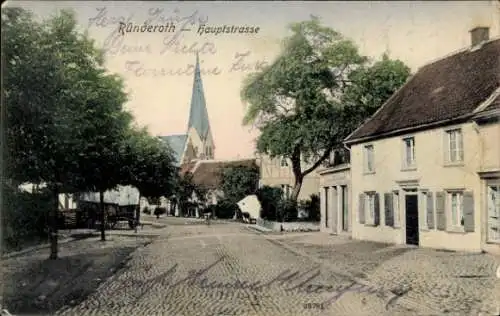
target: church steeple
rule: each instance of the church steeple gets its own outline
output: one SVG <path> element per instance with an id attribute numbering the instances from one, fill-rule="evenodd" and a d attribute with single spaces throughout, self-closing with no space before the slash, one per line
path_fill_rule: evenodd
<path id="1" fill-rule="evenodd" d="M 192 127 L 196 129 L 197 132 L 202 139 L 206 139 L 210 130 L 209 120 L 208 115 L 201 76 L 199 61 L 199 56 L 197 52 L 196 57 L 196 62 L 194 74 L 194 79 L 193 84 L 191 101 L 190 108 L 190 112 L 188 126 L 188 130 Z"/>

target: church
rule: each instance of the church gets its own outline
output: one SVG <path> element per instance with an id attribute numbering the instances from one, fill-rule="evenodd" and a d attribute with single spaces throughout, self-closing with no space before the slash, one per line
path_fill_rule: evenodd
<path id="1" fill-rule="evenodd" d="M 199 57 L 197 53 L 191 100 L 189 120 L 186 133 L 159 137 L 169 145 L 174 152 L 176 160 L 178 166 L 196 160 L 214 159 L 214 154 L 215 148 L 208 115 L 204 93 L 199 62 Z"/>
<path id="2" fill-rule="evenodd" d="M 202 81 L 198 55 L 197 53 L 192 91 L 188 124 L 186 133 L 166 136 L 159 136 L 173 151 L 176 162 L 181 174 L 192 173 L 194 184 L 207 190 L 206 205 L 215 204 L 224 195 L 219 189 L 221 181 L 221 174 L 224 168 L 239 166 L 256 166 L 256 158 L 233 160 L 215 160 L 215 147 L 213 135 L 211 130 Z M 180 214 L 180 210 L 175 205 L 175 216 L 200 216 L 198 207 L 189 214 Z M 193 195 L 192 200 L 197 201 L 198 197 Z M 171 204 L 166 201 L 167 207 Z"/>

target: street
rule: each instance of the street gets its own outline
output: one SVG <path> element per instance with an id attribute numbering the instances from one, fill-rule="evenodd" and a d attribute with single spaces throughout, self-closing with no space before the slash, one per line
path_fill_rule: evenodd
<path id="1" fill-rule="evenodd" d="M 498 258 L 486 255 L 437 253 L 437 257 L 445 255 L 444 262 L 457 263 L 466 270 L 468 263 L 482 271 L 476 278 L 445 275 L 440 279 L 431 274 L 442 269 L 442 265 L 425 256 L 430 250 L 411 249 L 378 244 L 357 242 L 318 233 L 274 234 L 261 234 L 237 223 L 215 223 L 208 226 L 199 221 L 187 221 L 181 218 L 167 218 L 159 220 L 168 224 L 166 228 L 159 230 L 159 236 L 150 244 L 135 251 L 125 267 L 103 283 L 79 305 L 58 310 L 58 315 L 287 315 L 381 315 L 416 314 L 437 315 L 448 313 L 462 315 L 477 314 L 487 300 L 498 294 L 498 280 L 494 275 Z M 416 263 L 415 272 L 407 271 L 413 264 L 405 264 L 404 259 Z M 419 261 L 428 262 L 428 266 L 422 265 Z M 398 270 L 394 265 L 407 267 Z M 491 291 L 497 283 L 496 293 Z"/>

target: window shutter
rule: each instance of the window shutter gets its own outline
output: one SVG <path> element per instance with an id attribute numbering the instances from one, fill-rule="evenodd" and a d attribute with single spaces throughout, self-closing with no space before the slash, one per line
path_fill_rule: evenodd
<path id="1" fill-rule="evenodd" d="M 378 226 L 379 224 L 380 226 L 380 207 L 379 194 L 377 193 L 375 193 L 374 198 L 374 225 Z"/>
<path id="2" fill-rule="evenodd" d="M 394 225 L 394 218 L 393 199 L 393 194 L 391 193 L 386 193 L 384 194 L 385 212 L 385 225 L 393 227 Z"/>
<path id="3" fill-rule="evenodd" d="M 360 224 L 365 224 L 365 214 L 364 205 L 365 195 L 363 194 L 359 194 L 359 203 L 358 208 L 359 212 L 358 215 L 358 219 Z"/>
<path id="4" fill-rule="evenodd" d="M 436 228 L 439 230 L 446 230 L 446 224 L 445 203 L 445 193 L 443 192 L 436 192 L 436 220 L 437 218 Z"/>
<path id="5" fill-rule="evenodd" d="M 426 215 L 427 221 L 427 227 L 430 229 L 434 229 L 434 213 L 433 198 L 433 194 L 432 192 L 428 192 L 427 195 L 427 217 Z"/>
<path id="6" fill-rule="evenodd" d="M 474 203 L 473 192 L 464 192 L 463 196 L 463 200 L 464 222 L 464 230 L 467 232 L 474 232 L 475 228 L 474 215 Z"/>

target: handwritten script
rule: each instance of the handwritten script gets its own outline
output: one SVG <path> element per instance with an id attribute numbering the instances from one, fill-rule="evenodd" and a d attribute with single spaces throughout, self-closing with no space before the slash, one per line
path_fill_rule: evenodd
<path id="1" fill-rule="evenodd" d="M 168 12 L 162 8 L 151 8 L 147 10 L 145 20 L 138 20 L 137 11 L 126 16 L 112 15 L 107 7 L 98 7 L 94 16 L 88 19 L 87 29 L 94 28 L 110 30 L 110 33 L 104 38 L 103 48 L 109 56 L 124 56 L 134 54 L 166 56 L 170 54 L 179 55 L 189 55 L 193 56 L 197 53 L 201 55 L 216 55 L 218 51 L 215 41 L 205 38 L 201 38 L 196 29 L 208 22 L 208 16 L 202 14 L 196 10 L 188 14 L 184 14 L 178 9 Z M 160 59 L 166 61 L 166 67 L 159 67 L 145 64 L 146 58 L 126 60 L 124 67 L 127 72 L 138 77 L 151 77 L 192 75 L 194 70 L 191 64 L 174 66 L 168 62 L 168 58 Z M 201 64 L 202 73 L 206 75 L 219 75 L 225 72 L 232 73 L 246 73 L 260 71 L 269 64 L 265 61 L 253 59 L 250 49 L 245 51 L 235 52 L 234 57 L 227 66 L 217 65 L 206 66 Z M 168 29 L 173 31 L 162 33 L 156 33 L 155 36 L 160 36 L 161 40 L 153 45 L 149 42 L 141 43 L 129 41 L 123 31 L 123 26 L 132 24 L 144 26 L 143 30 L 155 29 L 155 26 L 176 25 Z M 189 33 L 194 34 L 188 39 L 185 35 Z M 142 36 L 148 36 L 153 33 L 146 33 Z"/>
<path id="2" fill-rule="evenodd" d="M 347 284 L 339 285 L 333 285 L 314 283 L 314 281 L 320 274 L 319 268 L 313 268 L 303 272 L 286 270 L 267 282 L 261 280 L 243 281 L 234 276 L 234 280 L 229 282 L 211 280 L 207 277 L 207 273 L 226 258 L 222 257 L 211 264 L 204 268 L 197 270 L 190 270 L 186 276 L 182 278 L 176 277 L 179 264 L 175 264 L 165 272 L 151 279 L 143 280 L 135 280 L 127 279 L 119 286 L 125 289 L 131 287 L 141 292 L 134 298 L 138 300 L 144 296 L 151 287 L 161 285 L 173 289 L 182 285 L 209 290 L 220 289 L 224 289 L 233 291 L 242 290 L 247 293 L 249 292 L 261 292 L 274 286 L 284 287 L 286 291 L 294 291 L 304 294 L 311 294 L 332 293 L 324 302 L 319 304 L 324 307 L 331 305 L 337 301 L 348 292 L 365 293 L 376 295 L 381 298 L 387 298 L 385 290 L 370 286 L 364 285 L 352 280 Z M 403 291 L 396 293 L 392 293 L 393 295 L 386 304 L 386 310 L 398 299 L 409 291 Z"/>

